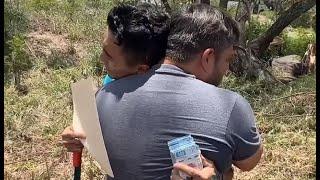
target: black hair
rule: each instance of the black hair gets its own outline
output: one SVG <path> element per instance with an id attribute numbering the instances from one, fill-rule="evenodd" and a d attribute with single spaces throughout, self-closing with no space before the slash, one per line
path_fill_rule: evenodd
<path id="1" fill-rule="evenodd" d="M 158 63 L 165 55 L 165 51 L 167 43 L 167 39 L 169 31 L 168 25 L 169 15 L 160 9 L 158 9 L 153 5 L 149 3 L 142 3 L 136 6 L 126 5 L 122 4 L 111 9 L 111 10 L 108 14 L 107 21 L 109 29 L 113 34 L 120 45 L 122 45 L 123 49 L 126 54 L 128 59 L 127 64 L 130 65 L 134 65 L 142 63 L 146 63 L 147 65 L 152 66 Z"/>
<path id="2" fill-rule="evenodd" d="M 185 9 L 182 13 L 176 14 L 171 17 L 170 27 L 170 32 L 168 38 L 168 43 L 166 52 L 166 56 L 167 56 L 173 60 L 181 63 L 185 63 L 191 60 L 193 56 L 202 51 L 208 48 L 213 48 L 218 54 L 223 50 L 228 47 L 235 44 L 239 42 L 239 28 L 237 22 L 224 12 L 215 7 L 205 4 L 193 4 Z"/>

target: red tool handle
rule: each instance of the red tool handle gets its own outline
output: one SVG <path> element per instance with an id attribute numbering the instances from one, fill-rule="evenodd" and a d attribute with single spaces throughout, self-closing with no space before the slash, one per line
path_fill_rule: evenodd
<path id="1" fill-rule="evenodd" d="M 79 152 L 73 152 L 73 166 L 76 167 L 80 167 L 81 166 L 81 162 L 82 150 Z"/>

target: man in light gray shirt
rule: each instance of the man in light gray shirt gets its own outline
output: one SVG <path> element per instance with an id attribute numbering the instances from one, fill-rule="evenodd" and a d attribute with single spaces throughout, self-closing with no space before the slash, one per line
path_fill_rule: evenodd
<path id="1" fill-rule="evenodd" d="M 111 165 L 116 179 L 126 180 L 131 179 L 170 179 L 172 165 L 167 142 L 172 139 L 186 135 L 190 133 L 200 147 L 202 155 L 208 159 L 214 161 L 218 175 L 230 170 L 232 163 L 245 172 L 254 168 L 261 158 L 262 150 L 261 139 L 257 129 L 253 112 L 248 102 L 240 95 L 234 92 L 217 87 L 233 59 L 234 53 L 233 47 L 238 40 L 239 32 L 236 22 L 228 16 L 215 8 L 207 5 L 193 5 L 180 14 L 172 17 L 166 57 L 161 64 L 155 66 L 145 74 L 128 76 L 113 82 L 105 86 L 98 92 L 96 97 L 99 117 L 103 134 Z"/>
<path id="2" fill-rule="evenodd" d="M 145 74 L 127 76 L 112 82 L 99 90 L 96 96 L 98 112 L 105 142 L 115 179 L 125 180 L 136 179 L 170 179 L 172 164 L 167 143 L 170 140 L 190 133 L 200 147 L 202 155 L 206 158 L 213 161 L 219 176 L 224 173 L 230 171 L 232 164 L 244 171 L 248 171 L 254 168 L 260 160 L 262 153 L 262 147 L 261 138 L 256 126 L 254 114 L 248 102 L 240 94 L 218 87 L 234 56 L 234 46 L 239 40 L 239 30 L 236 22 L 231 18 L 214 7 L 202 4 L 192 5 L 183 12 L 172 17 L 170 24 L 170 30 L 165 58 L 162 63 L 153 67 Z M 68 132 L 67 137 L 77 137 L 76 135 Z M 109 59 L 102 59 L 104 64 L 108 64 Z M 124 47 L 115 46 L 119 51 Z"/>

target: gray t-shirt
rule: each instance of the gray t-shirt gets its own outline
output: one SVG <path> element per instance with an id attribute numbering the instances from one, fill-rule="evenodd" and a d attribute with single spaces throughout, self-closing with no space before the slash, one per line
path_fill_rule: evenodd
<path id="1" fill-rule="evenodd" d="M 124 180 L 137 179 L 148 179 L 152 180 L 161 179 L 170 179 L 172 164 L 167 144 L 169 140 L 186 135 L 191 134 L 199 146 L 203 155 L 207 158 L 214 161 L 217 169 L 220 173 L 227 171 L 231 166 L 233 160 L 243 160 L 253 155 L 257 150 L 260 144 L 260 137 L 256 127 L 254 114 L 249 104 L 243 97 L 236 93 L 225 89 L 219 88 L 196 79 L 193 75 L 187 74 L 179 68 L 172 65 L 163 64 L 154 67 L 145 74 L 131 76 L 114 81 L 100 89 L 96 96 L 98 112 L 105 143 L 113 171 L 116 179 Z"/>

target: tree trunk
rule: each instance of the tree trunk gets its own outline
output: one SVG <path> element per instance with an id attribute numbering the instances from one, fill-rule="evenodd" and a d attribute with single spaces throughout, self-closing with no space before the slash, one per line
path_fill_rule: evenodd
<path id="1" fill-rule="evenodd" d="M 257 58 L 252 54 L 251 50 L 246 47 L 245 30 L 245 25 L 247 21 L 250 21 L 252 6 L 251 0 L 241 0 L 238 5 L 237 11 L 236 15 L 235 20 L 239 22 L 239 26 L 240 34 L 239 41 L 240 47 L 236 49 L 237 53 L 237 55 L 236 60 L 232 63 L 231 63 L 229 67 L 231 72 L 235 74 L 237 76 L 244 76 L 248 78 L 257 78 L 262 66 Z"/>
<path id="2" fill-rule="evenodd" d="M 287 11 L 283 12 L 273 25 L 261 36 L 251 42 L 250 42 L 249 46 L 254 52 L 256 56 L 260 57 L 267 48 L 274 38 L 275 37 L 279 35 L 283 30 L 286 27 L 293 21 L 299 17 L 301 15 L 306 12 L 310 9 L 316 4 L 316 0 L 303 0 L 292 5 Z"/>
<path id="3" fill-rule="evenodd" d="M 251 1 L 249 0 L 241 0 L 238 5 L 237 11 L 236 15 L 235 20 L 239 22 L 239 27 L 240 33 L 239 42 L 242 47 L 246 47 L 245 30 L 245 25 L 247 21 L 250 21 L 251 17 L 251 9 L 252 11 Z"/>
<path id="4" fill-rule="evenodd" d="M 259 59 L 259 57 L 268 47 L 275 37 L 281 33 L 283 29 L 287 26 L 294 20 L 300 16 L 303 13 L 307 11 L 315 5 L 315 0 L 304 0 L 294 4 L 277 19 L 276 21 L 263 35 L 249 43 L 248 46 L 243 45 L 243 38 L 244 34 L 240 35 L 240 41 L 241 39 L 240 45 L 243 47 L 242 50 L 237 50 L 237 58 L 230 66 L 230 71 L 234 73 L 237 76 L 244 76 L 249 79 L 261 78 L 267 80 L 277 80 L 267 69 L 268 65 Z M 237 15 L 236 19 L 240 22 L 240 27 L 245 25 L 243 22 L 247 14 L 240 12 L 242 15 Z M 245 2 L 245 0 L 242 1 Z M 244 31 L 241 32 L 244 33 Z"/>
<path id="5" fill-rule="evenodd" d="M 219 5 L 220 8 L 227 10 L 227 8 L 228 0 L 220 0 Z"/>
<path id="6" fill-rule="evenodd" d="M 168 2 L 168 0 L 161 0 L 161 1 L 164 6 L 167 13 L 171 14 L 172 9 L 171 8 Z"/>

